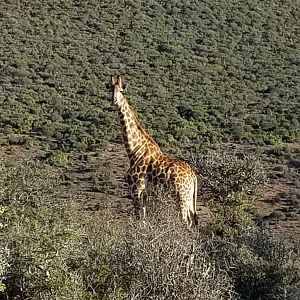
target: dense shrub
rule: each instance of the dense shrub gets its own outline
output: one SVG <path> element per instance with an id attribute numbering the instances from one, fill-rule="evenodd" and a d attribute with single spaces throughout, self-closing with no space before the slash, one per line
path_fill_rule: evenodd
<path id="1" fill-rule="evenodd" d="M 295 300 L 299 298 L 300 292 L 300 278 L 299 241 L 290 241 L 277 237 L 266 231 L 255 228 L 242 232 L 239 237 L 222 239 L 222 255 L 216 258 L 228 272 L 234 284 L 234 289 L 238 294 L 240 299 L 245 299 L 277 300 L 284 299 Z"/>
<path id="2" fill-rule="evenodd" d="M 215 151 L 205 155 L 197 155 L 192 157 L 191 161 L 201 176 L 200 183 L 202 184 L 200 194 L 201 198 L 211 209 L 215 211 L 215 217 L 213 220 L 212 225 L 218 233 L 229 234 L 237 233 L 239 229 L 252 224 L 254 202 L 261 194 L 265 178 L 265 173 L 262 164 L 258 161 L 256 157 L 248 155 L 236 155 L 225 152 Z"/>
<path id="3" fill-rule="evenodd" d="M 82 199 L 75 195 L 64 194 L 50 170 L 41 170 L 37 165 L 32 164 L 15 167 L 6 167 L 1 163 L 0 195 L 1 213 L 0 223 L 2 228 L 0 246 L 0 254 L 1 258 L 0 271 L 3 292 L 0 297 L 2 299 L 93 299 L 94 295 L 93 289 L 97 286 L 101 286 L 107 275 L 108 270 L 103 257 L 100 253 L 104 248 L 93 246 L 92 226 L 86 227 L 89 222 L 94 223 L 91 219 L 81 208 L 83 204 Z M 106 241 L 105 225 L 109 222 L 101 224 L 101 237 L 94 239 L 99 244 L 110 246 L 109 241 L 113 241 L 113 235 L 109 233 L 109 237 Z"/>
<path id="4" fill-rule="evenodd" d="M 65 153 L 61 151 L 52 151 L 48 156 L 46 160 L 53 166 L 60 167 L 64 167 L 68 164 L 69 160 L 69 156 Z"/>

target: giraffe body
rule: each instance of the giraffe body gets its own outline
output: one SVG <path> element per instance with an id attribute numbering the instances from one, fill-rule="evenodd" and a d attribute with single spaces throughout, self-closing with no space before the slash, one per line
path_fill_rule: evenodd
<path id="1" fill-rule="evenodd" d="M 182 218 L 188 227 L 194 226 L 197 222 L 196 204 L 197 196 L 197 176 L 190 165 L 186 161 L 174 158 L 163 153 L 158 145 L 146 132 L 139 122 L 134 112 L 122 94 L 123 90 L 120 76 L 118 76 L 116 81 L 112 76 L 112 100 L 117 105 L 122 129 L 122 133 L 126 151 L 130 161 L 130 166 L 126 176 L 126 180 L 130 190 L 130 194 L 133 201 L 136 214 L 140 212 L 142 195 L 146 188 L 147 182 L 169 183 L 174 185 L 176 193 L 179 198 Z"/>

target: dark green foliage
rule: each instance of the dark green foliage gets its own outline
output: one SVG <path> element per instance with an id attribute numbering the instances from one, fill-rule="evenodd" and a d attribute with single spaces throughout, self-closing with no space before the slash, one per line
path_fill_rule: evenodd
<path id="1" fill-rule="evenodd" d="M 166 147 L 187 143 L 204 144 L 230 140 L 241 142 L 276 145 L 281 142 L 299 140 L 299 61 L 299 50 L 297 44 L 300 10 L 296 1 L 213 1 L 117 1 L 41 1 L 3 2 L 0 21 L 2 49 L 0 67 L 1 97 L 0 125 L 4 132 L 32 133 L 46 136 L 53 147 L 66 151 L 77 149 L 81 150 L 93 145 L 102 144 L 120 135 L 118 120 L 108 100 L 105 86 L 111 73 L 123 73 L 130 84 L 128 97 L 140 114 L 143 122 L 152 134 Z"/>

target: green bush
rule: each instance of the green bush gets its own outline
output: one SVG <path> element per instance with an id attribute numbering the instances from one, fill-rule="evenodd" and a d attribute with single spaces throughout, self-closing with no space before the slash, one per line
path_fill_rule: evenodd
<path id="1" fill-rule="evenodd" d="M 212 222 L 212 225 L 218 233 L 232 235 L 230 234 L 238 233 L 240 228 L 242 229 L 246 226 L 252 226 L 254 202 L 261 193 L 265 179 L 265 173 L 261 164 L 255 156 L 247 156 L 239 157 L 236 155 L 224 152 L 216 151 L 206 155 L 197 155 L 192 158 L 192 162 L 200 175 L 204 176 L 199 180 L 202 185 L 202 189 L 199 194 L 211 209 L 215 211 L 215 217 Z"/>
<path id="2" fill-rule="evenodd" d="M 47 160 L 52 166 L 61 167 L 65 167 L 69 162 L 69 155 L 61 151 L 56 151 L 52 152 L 48 155 Z"/>
<path id="3" fill-rule="evenodd" d="M 216 236 L 210 226 L 187 231 L 181 223 L 177 208 L 171 195 L 159 192 L 151 195 L 149 201 L 157 200 L 152 205 L 148 203 L 146 218 L 138 222 L 131 223 L 122 236 L 122 241 L 111 254 L 110 259 L 114 279 L 130 299 L 205 299 L 274 300 L 284 299 L 297 300 L 300 294 L 300 259 L 299 240 L 284 240 L 254 226 L 241 227 L 238 235 Z"/>
<path id="4" fill-rule="evenodd" d="M 16 167 L 5 167 L 1 162 L 0 197 L 1 210 L 0 223 L 2 228 L 0 246 L 0 254 L 1 258 L 0 271 L 1 286 L 3 299 L 69 299 L 107 299 L 97 292 L 103 286 L 110 270 L 101 251 L 105 252 L 104 248 L 110 246 L 114 238 L 110 231 L 106 236 L 105 229 L 105 223 L 101 224 L 101 238 L 92 240 L 92 225 L 94 221 L 81 208 L 83 201 L 75 195 L 65 195 L 58 184 L 51 176 L 51 171 L 43 170 L 34 164 Z"/>
<path id="5" fill-rule="evenodd" d="M 190 299 L 191 294 L 199 299 L 233 299 L 233 294 L 229 279 L 213 264 L 200 241 L 196 243 L 195 236 L 184 229 L 179 218 L 173 219 L 168 210 L 162 209 L 160 214 L 161 218 L 158 222 L 154 214 L 149 213 L 147 224 L 143 221 L 129 224 L 121 231 L 112 221 L 112 216 L 100 215 L 95 218 L 80 209 L 80 202 L 72 194 L 67 198 L 47 170 L 42 170 L 35 164 L 14 168 L 1 165 L 2 177 L 0 182 L 1 198 L 1 224 L 4 229 L 1 233 L 1 282 L 2 294 L 11 299 L 20 297 L 26 299 L 130 299 L 138 297 L 138 299 L 167 299 Z"/>

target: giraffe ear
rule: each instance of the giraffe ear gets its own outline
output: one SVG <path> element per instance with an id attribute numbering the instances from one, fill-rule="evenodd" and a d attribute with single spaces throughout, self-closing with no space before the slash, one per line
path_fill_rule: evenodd
<path id="1" fill-rule="evenodd" d="M 115 85 L 116 83 L 115 78 L 112 74 L 111 77 L 111 81 L 112 85 Z"/>
<path id="2" fill-rule="evenodd" d="M 120 88 L 122 88 L 122 82 L 121 77 L 119 74 L 117 77 L 117 83 Z"/>

